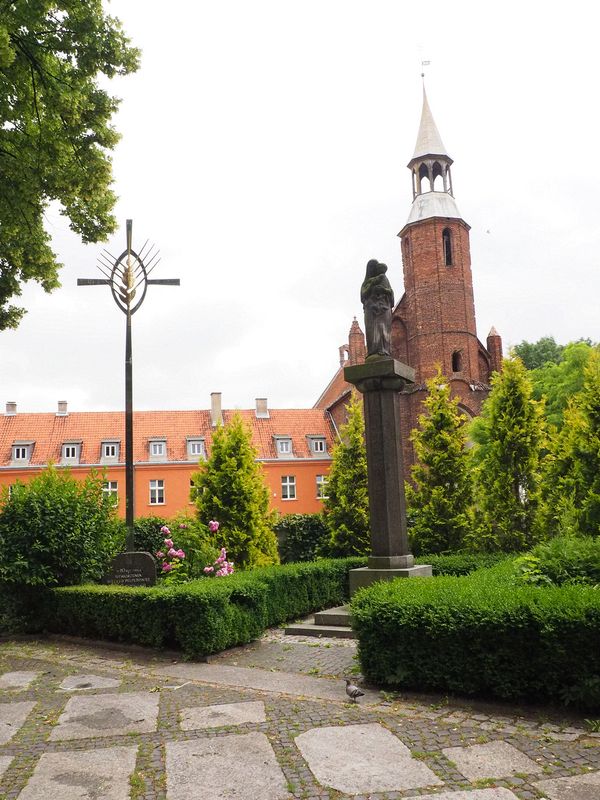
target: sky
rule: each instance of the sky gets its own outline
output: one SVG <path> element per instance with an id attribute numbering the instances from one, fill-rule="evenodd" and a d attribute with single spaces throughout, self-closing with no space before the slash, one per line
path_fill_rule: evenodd
<path id="1" fill-rule="evenodd" d="M 484 341 L 492 324 L 503 337 L 504 347 L 550 335 L 563 343 L 585 336 L 600 341 L 600 202 L 600 140 L 598 19 L 592 3 L 446 1 L 408 4 L 397 0 L 170 0 L 114 0 L 104 4 L 143 53 L 139 72 L 110 82 L 110 91 L 123 99 L 113 123 L 123 136 L 112 156 L 119 231 L 104 244 L 82 245 L 56 207 L 48 209 L 47 226 L 61 263 L 61 288 L 48 295 L 36 284 L 25 286 L 21 301 L 29 311 L 16 331 L 0 331 L 0 405 L 15 400 L 19 412 L 54 411 L 58 400 L 67 400 L 70 411 L 119 410 L 124 407 L 124 318 L 106 287 L 76 287 L 77 277 L 100 278 L 96 260 L 104 248 L 116 256 L 125 248 L 125 220 L 132 217 L 134 250 L 148 239 L 160 249 L 162 259 L 152 277 L 181 279 L 181 287 L 151 286 L 133 321 L 134 406 L 138 409 L 208 409 L 211 392 L 221 392 L 224 408 L 252 408 L 256 397 L 267 397 L 270 408 L 311 408 L 339 365 L 338 347 L 345 342 L 354 315 L 362 322 L 360 287 L 369 258 L 384 261 L 398 299 L 403 287 L 399 233 L 408 218 L 412 197 L 409 169 L 421 114 L 421 62 L 427 59 L 426 88 L 433 115 L 451 157 L 455 202 L 471 228 L 471 251 L 478 335 Z"/>

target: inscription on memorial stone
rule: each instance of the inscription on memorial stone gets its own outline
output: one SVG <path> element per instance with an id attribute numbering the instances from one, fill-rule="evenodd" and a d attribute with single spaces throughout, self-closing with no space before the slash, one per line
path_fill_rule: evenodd
<path id="1" fill-rule="evenodd" d="M 113 560 L 111 572 L 106 581 L 110 584 L 129 586 L 153 586 L 156 582 L 156 564 L 155 560 L 151 554 L 146 552 L 125 552 L 117 555 Z"/>

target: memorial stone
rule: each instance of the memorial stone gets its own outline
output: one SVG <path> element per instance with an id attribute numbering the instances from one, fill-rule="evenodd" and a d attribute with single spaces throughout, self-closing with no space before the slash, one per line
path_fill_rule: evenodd
<path id="1" fill-rule="evenodd" d="M 111 572 L 107 579 L 107 583 L 111 584 L 127 586 L 153 586 L 156 582 L 156 562 L 154 558 L 150 553 L 144 552 L 125 552 L 119 554 L 113 559 Z"/>

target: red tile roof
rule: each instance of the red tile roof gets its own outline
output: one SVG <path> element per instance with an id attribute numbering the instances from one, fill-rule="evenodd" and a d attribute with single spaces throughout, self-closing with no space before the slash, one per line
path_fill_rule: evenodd
<path id="1" fill-rule="evenodd" d="M 70 441 L 81 442 L 80 464 L 99 464 L 102 441 L 121 441 L 120 463 L 124 461 L 125 427 L 123 412 L 73 412 L 64 417 L 51 413 L 22 413 L 0 416 L 0 467 L 11 467 L 12 445 L 20 440 L 35 442 L 29 465 L 38 466 L 52 462 L 60 464 L 63 444 Z M 334 443 L 334 429 L 326 411 L 319 409 L 270 409 L 268 418 L 257 418 L 254 409 L 238 411 L 223 410 L 224 425 L 238 412 L 251 428 L 253 441 L 260 459 L 277 458 L 274 436 L 289 436 L 292 440 L 293 456 L 297 458 L 311 458 L 308 436 L 322 436 L 326 438 L 328 454 Z M 151 439 L 162 438 L 167 440 L 167 461 L 188 461 L 187 438 L 203 438 L 209 453 L 212 439 L 212 430 L 209 410 L 192 411 L 160 411 L 134 412 L 134 462 L 149 462 L 148 444 Z"/>

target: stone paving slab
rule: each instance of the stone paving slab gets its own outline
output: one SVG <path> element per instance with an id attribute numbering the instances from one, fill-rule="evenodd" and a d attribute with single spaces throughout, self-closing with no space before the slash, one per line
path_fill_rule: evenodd
<path id="1" fill-rule="evenodd" d="M 487 778 L 497 778 L 509 776 L 519 773 L 531 774 L 541 772 L 541 767 L 509 743 L 502 741 L 495 741 L 484 744 L 476 744 L 464 747 L 445 748 L 442 752 L 450 761 L 454 762 L 461 773 L 471 781 Z"/>
<path id="2" fill-rule="evenodd" d="M 395 736 L 380 724 L 373 724 L 315 728 L 296 737 L 295 743 L 317 779 L 320 783 L 342 792 L 353 794 L 394 791 L 438 785 L 443 783 L 423 762 L 411 757 L 410 750 Z"/>
<path id="3" fill-rule="evenodd" d="M 131 733 L 156 731 L 159 699 L 157 695 L 146 692 L 131 692 L 133 693 L 109 694 L 71 697 L 50 736 L 51 740 L 66 740 L 121 735 Z"/>
<path id="4" fill-rule="evenodd" d="M 599 800 L 600 796 L 600 771 L 586 774 L 539 781 L 534 784 L 549 800 Z"/>
<path id="5" fill-rule="evenodd" d="M 0 746 L 10 741 L 22 726 L 34 707 L 36 702 L 30 701 L 19 701 L 21 702 L 0 703 Z"/>
<path id="6" fill-rule="evenodd" d="M 41 673 L 36 671 L 14 671 L 12 672 L 6 672 L 0 676 L 0 690 L 23 690 L 28 688 L 31 684 Z"/>
<path id="7" fill-rule="evenodd" d="M 347 700 L 345 693 L 345 685 L 343 681 L 261 669 L 201 663 L 186 663 L 154 668 L 157 674 L 235 687 L 277 692 L 320 699 L 342 701 Z M 362 705 L 380 703 L 380 693 L 364 688 L 365 696 L 359 700 Z"/>
<path id="8" fill-rule="evenodd" d="M 121 680 L 92 674 L 78 674 L 68 676 L 60 683 L 59 688 L 65 691 L 82 691 L 95 689 L 116 688 L 121 684 Z"/>
<path id="9" fill-rule="evenodd" d="M 254 732 L 249 734 L 231 735 L 181 742 L 169 742 L 166 746 L 167 778 L 167 800 L 230 800 L 235 797 L 241 800 L 283 800 L 289 797 L 285 778 L 267 738 L 263 733 Z"/>
<path id="10" fill-rule="evenodd" d="M 100 749 L 72 752 L 46 753 L 42 754 L 32 777 L 25 788 L 19 795 L 19 800 L 106 800 L 128 800 L 130 790 L 129 779 L 135 768 L 137 747 L 112 747 Z"/>
<path id="11" fill-rule="evenodd" d="M 266 721 L 265 709 L 263 701 L 251 701 L 247 702 L 212 705 L 206 707 L 186 708 L 181 711 L 181 720 L 180 725 L 183 730 L 192 730 L 231 725 L 238 725 L 248 723 L 261 723 Z"/>

